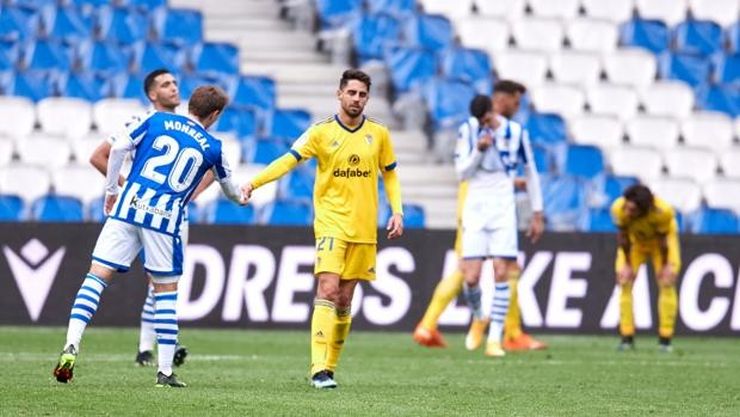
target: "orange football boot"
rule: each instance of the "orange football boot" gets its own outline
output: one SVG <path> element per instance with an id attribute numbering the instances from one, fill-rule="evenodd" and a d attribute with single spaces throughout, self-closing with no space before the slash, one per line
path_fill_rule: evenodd
<path id="1" fill-rule="evenodd" d="M 443 348 L 447 347 L 447 344 L 439 330 L 435 329 L 428 329 L 419 324 L 416 328 L 413 334 L 413 338 L 415 342 L 422 346 L 434 348 L 435 347 L 439 348 Z"/>
<path id="2" fill-rule="evenodd" d="M 547 344 L 534 338 L 526 333 L 522 333 L 517 339 L 505 338 L 503 345 L 504 350 L 509 351 L 543 350 L 548 348 Z"/>

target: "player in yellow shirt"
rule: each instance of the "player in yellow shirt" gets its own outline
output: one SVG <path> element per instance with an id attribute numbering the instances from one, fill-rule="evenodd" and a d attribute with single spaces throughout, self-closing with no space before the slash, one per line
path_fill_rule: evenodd
<path id="1" fill-rule="evenodd" d="M 400 184 L 395 170 L 396 162 L 388 128 L 362 114 L 369 97 L 370 77 L 362 71 L 351 69 L 343 72 L 337 93 L 340 106 L 337 114 L 313 125 L 295 142 L 288 153 L 277 159 L 253 178 L 244 191 L 248 196 L 255 189 L 284 175 L 304 159 L 316 157 L 318 164 L 313 194 L 315 218 L 316 257 L 314 271 L 318 283 L 311 326 L 311 384 L 317 388 L 336 388 L 334 373 L 351 324 L 351 303 L 355 287 L 360 280 L 375 280 L 378 204 L 378 172 L 381 172 L 392 214 L 387 224 L 388 239 L 399 238 L 403 232 L 403 217 Z"/>
<path id="2" fill-rule="evenodd" d="M 674 211 L 669 203 L 653 195 L 649 188 L 643 185 L 635 185 L 626 189 L 622 197 L 618 198 L 611 206 L 611 213 L 614 223 L 620 229 L 617 236 L 618 244 L 615 266 L 617 283 L 620 287 L 620 321 L 619 330 L 621 337 L 620 350 L 634 349 L 634 336 L 635 332 L 632 290 L 638 269 L 649 257 L 652 261 L 658 285 L 659 345 L 661 351 L 668 352 L 672 351 L 671 339 L 674 333 L 678 303 L 677 299 L 676 280 L 681 264 L 677 222 Z"/>

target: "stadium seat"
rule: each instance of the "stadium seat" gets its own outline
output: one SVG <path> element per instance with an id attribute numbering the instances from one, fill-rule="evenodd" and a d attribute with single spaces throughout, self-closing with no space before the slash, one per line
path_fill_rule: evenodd
<path id="1" fill-rule="evenodd" d="M 719 84 L 732 84 L 740 87 L 740 53 L 735 53 L 731 55 L 719 53 L 712 58 L 714 71 L 713 69 L 712 81 Z"/>
<path id="2" fill-rule="evenodd" d="M 526 125 L 530 138 L 533 143 L 540 143 L 544 145 L 563 143 L 567 138 L 566 126 L 564 120 L 560 115 L 552 113 L 542 113 L 534 112 L 528 117 Z"/>
<path id="3" fill-rule="evenodd" d="M 484 94 L 491 95 L 493 86 L 492 68 L 488 54 L 483 50 L 464 48 L 450 48 L 442 54 L 440 59 L 442 73 L 445 77 L 453 79 L 458 79 L 474 87 L 479 94 Z"/>
<path id="4" fill-rule="evenodd" d="M 0 37 L 0 70 L 15 69 L 20 63 L 21 52 L 20 43 L 12 41 L 4 40 Z"/>
<path id="5" fill-rule="evenodd" d="M 518 48 L 533 51 L 541 51 L 550 52 L 559 51 L 563 46 L 564 30 L 562 22 L 557 19 L 552 19 L 529 17 L 513 22 L 512 27 L 512 35 Z"/>
<path id="6" fill-rule="evenodd" d="M 240 164 L 242 156 L 242 149 L 241 142 L 234 138 L 222 137 L 218 137 L 221 141 L 222 145 L 222 151 L 230 168 L 232 169 L 236 168 Z"/>
<path id="7" fill-rule="evenodd" d="M 638 115 L 626 123 L 626 129 L 630 144 L 637 146 L 648 147 L 654 148 L 661 151 L 667 151 L 677 146 L 679 141 L 679 125 L 673 118 L 657 116 Z"/>
<path id="8" fill-rule="evenodd" d="M 625 86 L 606 83 L 602 83 L 588 88 L 586 95 L 591 112 L 598 114 L 617 116 L 621 121 L 625 121 L 635 116 L 638 106 L 638 100 L 637 95 L 633 89 Z"/>
<path id="9" fill-rule="evenodd" d="M 109 42 L 95 41 L 91 39 L 87 39 L 77 44 L 75 50 L 75 56 L 80 69 L 106 75 L 113 73 L 127 71 L 131 60 L 131 52 L 130 48 L 122 47 Z"/>
<path id="10" fill-rule="evenodd" d="M 270 163 L 284 154 L 289 151 L 289 146 L 281 140 L 261 139 L 256 141 L 256 146 L 254 150 L 248 150 L 248 153 L 243 156 L 243 160 L 260 164 L 268 164 Z"/>
<path id="11" fill-rule="evenodd" d="M 229 200 L 219 198 L 206 205 L 204 211 L 204 221 L 208 224 L 255 224 L 257 219 L 255 207 L 252 205 L 240 206 Z"/>
<path id="12" fill-rule="evenodd" d="M 149 26 L 145 16 L 132 9 L 109 6 L 96 7 L 97 25 L 97 30 L 99 33 L 99 39 L 116 43 L 120 45 L 129 45 L 146 39 Z"/>
<path id="13" fill-rule="evenodd" d="M 725 30 L 725 34 L 727 39 L 728 47 L 728 51 L 732 53 L 736 53 L 740 52 L 740 22 L 737 22 Z"/>
<path id="14" fill-rule="evenodd" d="M 522 17 L 525 11 L 525 0 L 512 0 L 508 1 L 476 1 L 476 4 L 479 15 L 504 18 L 510 21 L 514 21 Z"/>
<path id="15" fill-rule="evenodd" d="M 0 135 L 12 137 L 24 137 L 30 134 L 33 130 L 36 118 L 34 105 L 32 101 L 24 97 L 0 96 L 0 112 L 6 120 L 12 120 L 14 123 L 0 123 Z"/>
<path id="16" fill-rule="evenodd" d="M 509 44 L 509 25 L 505 20 L 493 17 L 477 16 L 473 16 L 456 21 L 456 27 L 458 35 L 463 46 L 470 48 L 476 48 L 486 51 L 490 54 L 498 52 L 507 48 Z"/>
<path id="17" fill-rule="evenodd" d="M 586 114 L 574 119 L 569 124 L 570 136 L 574 143 L 585 145 L 594 145 L 599 147 L 607 153 L 614 148 L 620 147 L 623 143 L 623 138 L 624 134 L 622 124 L 617 117 L 605 115 L 595 115 Z"/>
<path id="18" fill-rule="evenodd" d="M 57 79 L 57 87 L 59 92 L 62 97 L 71 98 L 77 98 L 89 102 L 94 102 L 110 95 L 110 85 L 105 83 L 104 79 L 96 76 L 90 72 L 77 73 L 73 72 L 71 73 L 61 73 Z"/>
<path id="19" fill-rule="evenodd" d="M 687 0 L 635 0 L 635 4 L 637 12 L 642 19 L 653 19 L 663 21 L 667 26 L 672 26 L 684 20 L 688 7 Z"/>
<path id="20" fill-rule="evenodd" d="M 403 218 L 404 222 L 404 228 L 411 229 L 421 229 L 425 228 L 426 223 L 426 219 L 424 207 L 422 205 L 414 204 L 403 204 L 403 210 L 404 214 Z M 385 226 L 384 222 L 379 224 L 380 228 Z"/>
<path id="21" fill-rule="evenodd" d="M 161 7 L 155 10 L 150 16 L 155 39 L 167 43 L 171 43 L 180 47 L 197 44 L 203 42 L 203 15 L 199 10 Z"/>
<path id="22" fill-rule="evenodd" d="M 588 216 L 584 218 L 587 220 L 585 225 L 581 227 L 581 230 L 586 232 L 609 233 L 613 233 L 617 231 L 617 229 L 613 222 L 610 211 L 610 207 L 597 208 L 590 208 L 588 212 Z"/>
<path id="23" fill-rule="evenodd" d="M 192 49 L 190 55 L 190 64 L 194 70 L 201 74 L 206 75 L 230 74 L 239 75 L 239 50 L 234 44 L 223 42 L 207 42 L 196 44 Z"/>
<path id="24" fill-rule="evenodd" d="M 418 86 L 436 75 L 437 71 L 435 54 L 433 52 L 418 48 L 393 47 L 387 50 L 385 60 L 389 68 L 392 82 L 395 89 L 398 93 L 406 92 L 413 88 Z"/>
<path id="25" fill-rule="evenodd" d="M 701 204 L 702 195 L 701 188 L 696 182 L 690 179 L 678 178 L 661 178 L 650 182 L 649 186 L 652 192 L 665 200 L 682 213 L 689 213 L 698 209 Z"/>
<path id="26" fill-rule="evenodd" d="M 585 12 L 586 16 L 596 19 L 602 19 L 611 21 L 615 23 L 621 23 L 630 19 L 633 12 L 633 6 L 634 0 L 611 0 L 607 1 L 599 0 L 581 0 L 581 4 Z"/>
<path id="27" fill-rule="evenodd" d="M 714 85 L 710 86 L 704 86 L 700 88 L 697 94 L 698 98 L 698 105 L 701 109 L 722 112 L 732 117 L 736 117 L 740 115 L 740 85 L 736 86 L 728 85 Z"/>
<path id="28" fill-rule="evenodd" d="M 49 39 L 45 40 L 28 41 L 23 47 L 23 60 L 21 65 L 24 69 L 48 71 L 56 70 L 59 71 L 67 71 L 71 69 L 73 54 L 71 48 L 57 40 Z"/>
<path id="29" fill-rule="evenodd" d="M 44 35 L 67 42 L 71 44 L 89 38 L 92 31 L 92 19 L 86 18 L 82 16 L 79 9 L 75 7 L 57 7 L 52 6 L 42 8 L 39 14 L 41 18 L 42 26 L 45 30 Z"/>
<path id="30" fill-rule="evenodd" d="M 171 45 L 156 43 L 142 41 L 132 45 L 132 58 L 133 62 L 132 67 L 135 72 L 139 72 L 144 74 L 160 68 L 168 68 L 175 72 L 184 67 L 186 61 L 185 52 L 181 49 Z"/>
<path id="31" fill-rule="evenodd" d="M 49 191 L 50 183 L 50 178 L 48 172 L 44 169 L 32 166 L 18 164 L 15 164 L 0 168 L 0 191 L 5 194 L 11 194 L 20 196 L 26 204 L 30 204 L 35 199 L 45 194 Z"/>
<path id="32" fill-rule="evenodd" d="M 101 223 L 105 222 L 107 217 L 104 213 L 103 208 L 104 200 L 102 197 L 91 202 L 84 208 L 84 216 L 86 221 Z"/>
<path id="33" fill-rule="evenodd" d="M 676 177 L 690 178 L 700 184 L 703 184 L 715 178 L 717 173 L 718 163 L 717 158 L 714 153 L 710 150 L 699 148 L 682 147 L 673 149 L 665 153 L 664 158 L 668 172 L 671 176 Z"/>
<path id="34" fill-rule="evenodd" d="M 713 150 L 719 155 L 733 145 L 733 129 L 732 120 L 725 114 L 718 112 L 695 112 L 692 116 L 684 120 L 681 125 L 681 133 L 685 144 L 690 146 L 708 148 Z"/>
<path id="35" fill-rule="evenodd" d="M 315 178 L 315 174 L 312 170 L 302 167 L 292 171 L 285 179 L 281 180 L 278 193 L 281 199 L 304 199 L 308 201 L 312 201 Z"/>
<path id="36" fill-rule="evenodd" d="M 23 220 L 25 207 L 22 199 L 16 195 L 0 194 L 0 222 L 14 222 Z"/>
<path id="37" fill-rule="evenodd" d="M 93 121 L 96 126 L 98 131 L 104 135 L 114 133 L 118 131 L 135 116 L 144 114 L 146 110 L 139 100 L 112 98 L 103 99 L 95 103 L 92 108 Z"/>
<path id="38" fill-rule="evenodd" d="M 708 207 L 733 210 L 736 214 L 740 212 L 740 201 L 737 197 L 740 193 L 740 181 L 733 179 L 716 179 L 709 182 L 703 186 L 703 193 Z"/>
<path id="39" fill-rule="evenodd" d="M 41 136 L 31 136 L 17 142 L 17 152 L 21 162 L 41 168 L 57 168 L 65 165 L 69 163 L 72 152 L 69 143 L 58 138 Z"/>
<path id="40" fill-rule="evenodd" d="M 618 43 L 619 37 L 617 25 L 609 21 L 584 18 L 580 18 L 570 21 L 567 27 L 567 35 L 571 48 L 575 50 L 581 51 L 601 53 L 608 53 L 614 50 Z"/>
<path id="41" fill-rule="evenodd" d="M 383 13 L 387 13 L 398 18 L 403 18 L 416 12 L 417 6 L 416 0 L 375 0 L 370 2 L 366 2 L 366 6 L 370 14 Z"/>
<path id="42" fill-rule="evenodd" d="M 14 144 L 11 139 L 0 136 L 0 166 L 4 166 L 10 163 L 11 159 L 12 161 Z"/>
<path id="43" fill-rule="evenodd" d="M 83 214 L 83 206 L 80 200 L 73 197 L 52 195 L 47 195 L 39 198 L 32 203 L 31 210 L 33 220 L 43 222 L 82 222 L 84 217 Z"/>
<path id="44" fill-rule="evenodd" d="M 568 118 L 580 115 L 584 112 L 585 97 L 581 90 L 572 86 L 547 83 L 531 89 L 532 102 L 535 108 L 538 112 L 549 113 L 558 113 L 567 119 Z"/>
<path id="45" fill-rule="evenodd" d="M 454 32 L 452 24 L 446 17 L 441 15 L 420 14 L 415 17 L 402 23 L 402 36 L 407 46 L 420 48 L 437 52 L 441 51 L 453 44 Z"/>
<path id="46" fill-rule="evenodd" d="M 730 26 L 738 21 L 738 16 L 740 12 L 740 4 L 735 0 L 688 0 L 693 18 L 701 20 L 708 20 L 713 21 L 724 27 Z"/>
<path id="47" fill-rule="evenodd" d="M 275 82 L 272 78 L 264 76 L 245 75 L 241 75 L 238 80 L 235 91 L 232 96 L 234 104 L 243 105 L 249 105 L 258 107 L 267 111 L 272 111 L 276 106 L 276 87 Z"/>
<path id="48" fill-rule="evenodd" d="M 398 42 L 401 35 L 401 26 L 398 20 L 392 15 L 382 11 L 368 15 L 364 15 L 355 21 L 352 30 L 352 37 L 354 48 L 361 64 L 373 59 L 382 59 L 384 50 L 388 47 Z M 371 5 L 376 2 L 370 2 Z"/>
<path id="49" fill-rule="evenodd" d="M 267 205 L 264 210 L 264 223 L 275 226 L 306 226 L 311 225 L 313 218 L 312 208 L 310 203 L 304 200 L 279 200 Z"/>
<path id="50" fill-rule="evenodd" d="M 535 143 L 532 147 L 533 155 L 535 166 L 540 173 L 551 173 L 555 172 L 555 165 L 551 153 L 547 147 Z"/>
<path id="51" fill-rule="evenodd" d="M 616 84 L 625 84 L 640 89 L 644 88 L 653 83 L 656 77 L 657 67 L 655 56 L 651 53 L 641 48 L 621 48 L 604 56 L 604 70 L 607 77 L 610 82 Z"/>
<path id="52" fill-rule="evenodd" d="M 631 176 L 607 175 L 603 183 L 603 189 L 600 191 L 603 195 L 606 207 L 609 207 L 617 198 L 621 197 L 627 188 L 638 183 L 638 178 Z"/>
<path id="53" fill-rule="evenodd" d="M 460 123 L 466 120 L 469 116 L 469 104 L 476 93 L 472 86 L 460 81 L 439 78 L 435 78 L 426 82 L 422 91 L 428 109 L 433 122 L 436 127 L 451 128 L 457 127 Z"/>
<path id="54" fill-rule="evenodd" d="M 255 205 L 259 210 L 268 204 L 274 201 L 277 195 L 278 187 L 278 183 L 275 181 L 264 185 L 253 192 L 250 200 L 250 204 Z M 242 184 L 250 180 L 258 173 L 264 169 L 265 165 L 254 163 L 246 166 L 243 165 L 234 169 L 233 172 L 234 181 L 238 184 Z M 220 187 L 210 187 L 218 190 L 217 194 L 221 194 Z M 299 165 L 299 169 L 305 167 L 305 165 Z M 201 203 L 201 199 L 199 196 L 198 202 Z"/>
<path id="55" fill-rule="evenodd" d="M 362 6 L 362 0 L 316 0 L 316 10 L 320 19 L 321 29 L 334 29 L 342 27 L 359 16 Z"/>
<path id="56" fill-rule="evenodd" d="M 711 73 L 711 62 L 703 56 L 694 54 L 684 53 L 664 53 L 659 58 L 659 74 L 661 78 L 684 81 L 692 87 L 696 87 L 709 81 Z"/>
<path id="57" fill-rule="evenodd" d="M 547 71 L 547 59 L 545 55 L 538 53 L 513 50 L 509 50 L 504 52 L 496 53 L 493 62 L 499 79 L 508 79 L 517 81 L 532 89 L 540 85 L 544 82 Z"/>
<path id="58" fill-rule="evenodd" d="M 95 135 L 73 140 L 71 143 L 73 159 L 80 165 L 88 164 L 91 156 L 94 151 L 102 142 L 107 137 L 104 135 Z"/>
<path id="59" fill-rule="evenodd" d="M 102 197 L 104 193 L 104 187 L 105 177 L 85 161 L 80 161 L 85 164 L 80 164 L 62 167 L 54 170 L 51 175 L 52 185 L 55 194 L 61 196 L 70 196 L 80 200 L 83 204 L 87 205 L 94 200 Z"/>
<path id="60" fill-rule="evenodd" d="M 740 148 L 736 146 L 731 149 L 723 151 L 720 155 L 720 163 L 723 172 L 725 176 L 731 178 L 740 179 Z"/>
<path id="61" fill-rule="evenodd" d="M 680 119 L 684 119 L 690 115 L 694 104 L 694 95 L 692 91 L 685 83 L 677 81 L 659 81 L 646 87 L 641 93 L 641 101 L 648 113 L 657 116 L 668 116 Z"/>
<path id="62" fill-rule="evenodd" d="M 551 18 L 556 18 L 566 20 L 576 17 L 578 14 L 580 4 L 580 0 L 528 0 L 528 4 L 532 12 L 532 14 L 540 17 Z"/>
<path id="63" fill-rule="evenodd" d="M 661 154 L 654 149 L 630 146 L 625 146 L 614 150 L 609 154 L 610 164 L 613 174 L 621 176 L 630 176 L 639 178 L 643 183 L 660 177 L 663 165 Z"/>
<path id="64" fill-rule="evenodd" d="M 647 49 L 653 53 L 658 54 L 669 49 L 670 39 L 669 29 L 664 22 L 656 20 L 645 20 L 637 18 L 623 24 L 620 30 L 620 44 L 628 46 L 633 46 Z"/>
<path id="65" fill-rule="evenodd" d="M 254 109 L 248 106 L 232 106 L 226 108 L 214 127 L 212 129 L 213 131 L 231 133 L 237 136 L 241 139 L 249 139 L 256 138 L 260 132 L 256 113 Z"/>
<path id="66" fill-rule="evenodd" d="M 552 54 L 549 59 L 549 67 L 555 81 L 559 84 L 567 84 L 582 87 L 593 85 L 599 82 L 601 67 L 601 60 L 598 54 L 593 53 L 565 50 Z"/>
<path id="67" fill-rule="evenodd" d="M 38 34 L 39 22 L 40 18 L 39 14 L 34 11 L 18 7 L 4 6 L 0 10 L 0 28 L 3 28 L 0 32 L 0 39 L 15 42 L 24 41 L 28 39 L 35 38 Z"/>
<path id="68" fill-rule="evenodd" d="M 706 56 L 722 50 L 722 45 L 723 37 L 722 28 L 717 23 L 710 21 L 688 20 L 680 23 L 674 30 L 673 33 L 675 49 L 680 52 Z"/>
<path id="69" fill-rule="evenodd" d="M 709 208 L 704 207 L 693 215 L 690 222 L 691 226 L 690 231 L 697 234 L 736 234 L 740 231 L 739 226 L 740 222 L 737 215 L 732 210 L 726 209 Z"/>
<path id="70" fill-rule="evenodd" d="M 542 175 L 543 198 L 544 204 L 544 212 L 547 213 L 547 229 L 555 231 L 570 231 L 574 230 L 579 221 L 586 213 L 586 187 L 582 180 L 574 177 L 566 176 L 560 176 Z"/>
<path id="71" fill-rule="evenodd" d="M 12 95 L 28 98 L 35 102 L 54 95 L 54 80 L 52 74 L 46 71 L 32 71 L 27 71 L 16 73 L 12 82 L 12 86 L 8 92 Z"/>
<path id="72" fill-rule="evenodd" d="M 425 13 L 443 15 L 455 20 L 466 17 L 472 14 L 474 0 L 460 0 L 452 2 L 445 0 L 420 0 L 420 3 Z M 372 1 L 367 3 L 373 4 Z"/>
<path id="73" fill-rule="evenodd" d="M 37 105 L 37 109 L 38 119 L 42 129 L 46 133 L 54 135 L 61 135 L 71 138 L 79 138 L 85 136 L 90 130 L 92 122 L 92 107 L 89 102 L 77 98 L 55 97 L 51 97 L 41 100 Z"/>
<path id="74" fill-rule="evenodd" d="M 269 137 L 283 141 L 286 143 L 292 143 L 302 135 L 309 127 L 311 123 L 311 114 L 302 109 L 276 109 L 272 115 L 269 131 Z"/>
<path id="75" fill-rule="evenodd" d="M 111 95 L 116 98 L 137 99 L 144 105 L 150 105 L 149 99 L 145 96 L 142 88 L 145 75 L 140 72 L 135 74 L 123 73 L 118 73 L 110 77 L 107 82 L 109 85 Z"/>
<path id="76" fill-rule="evenodd" d="M 604 163 L 601 151 L 598 147 L 587 145 L 569 145 L 566 151 L 564 169 L 564 173 L 573 176 L 590 180 L 602 174 L 604 170 Z"/>

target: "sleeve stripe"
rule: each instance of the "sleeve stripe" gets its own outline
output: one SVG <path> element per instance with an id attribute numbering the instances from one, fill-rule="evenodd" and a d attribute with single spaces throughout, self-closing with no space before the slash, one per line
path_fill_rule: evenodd
<path id="1" fill-rule="evenodd" d="M 388 171 L 395 169 L 397 165 L 397 162 L 394 161 L 394 162 L 390 164 L 385 167 L 385 170 Z"/>
<path id="2" fill-rule="evenodd" d="M 297 161 L 300 161 L 302 158 L 300 154 L 296 151 L 292 149 L 288 152 L 295 157 Z"/>

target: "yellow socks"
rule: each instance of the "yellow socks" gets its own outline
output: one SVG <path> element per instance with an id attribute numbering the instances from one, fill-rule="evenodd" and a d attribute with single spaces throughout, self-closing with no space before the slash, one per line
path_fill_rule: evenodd
<path id="1" fill-rule="evenodd" d="M 518 283 L 521 272 L 517 270 L 509 272 L 508 284 L 509 282 L 510 299 L 509 306 L 505 320 L 504 327 L 504 332 L 505 338 L 511 340 L 519 338 L 522 334 L 521 321 L 521 315 L 518 302 Z"/>
<path id="2" fill-rule="evenodd" d="M 329 344 L 333 337 L 335 327 L 336 315 L 336 309 L 334 304 L 330 301 L 322 299 L 315 299 L 311 325 L 311 375 L 322 370 L 327 369 L 327 364 L 329 353 Z"/>
<path id="3" fill-rule="evenodd" d="M 620 321 L 619 330 L 621 336 L 633 336 L 635 332 L 633 309 L 633 303 L 632 292 L 633 286 L 632 282 L 627 284 L 620 284 L 620 291 L 619 301 L 620 313 Z"/>
<path id="4" fill-rule="evenodd" d="M 675 286 L 671 285 L 672 286 L 661 286 L 659 290 L 658 299 L 659 331 L 659 336 L 665 338 L 672 338 L 674 333 L 678 306 L 677 301 L 677 291 Z"/>
<path id="5" fill-rule="evenodd" d="M 448 305 L 457 297 L 461 290 L 463 282 L 463 274 L 457 269 L 437 284 L 435 291 L 428 307 L 421 321 L 422 327 L 431 330 L 436 330 L 439 318 Z"/>
<path id="6" fill-rule="evenodd" d="M 334 322 L 334 329 L 328 347 L 328 353 L 326 361 L 326 369 L 333 372 L 336 370 L 338 361 L 345 342 L 349 334 L 352 319 L 350 306 L 344 309 L 337 309 Z"/>

